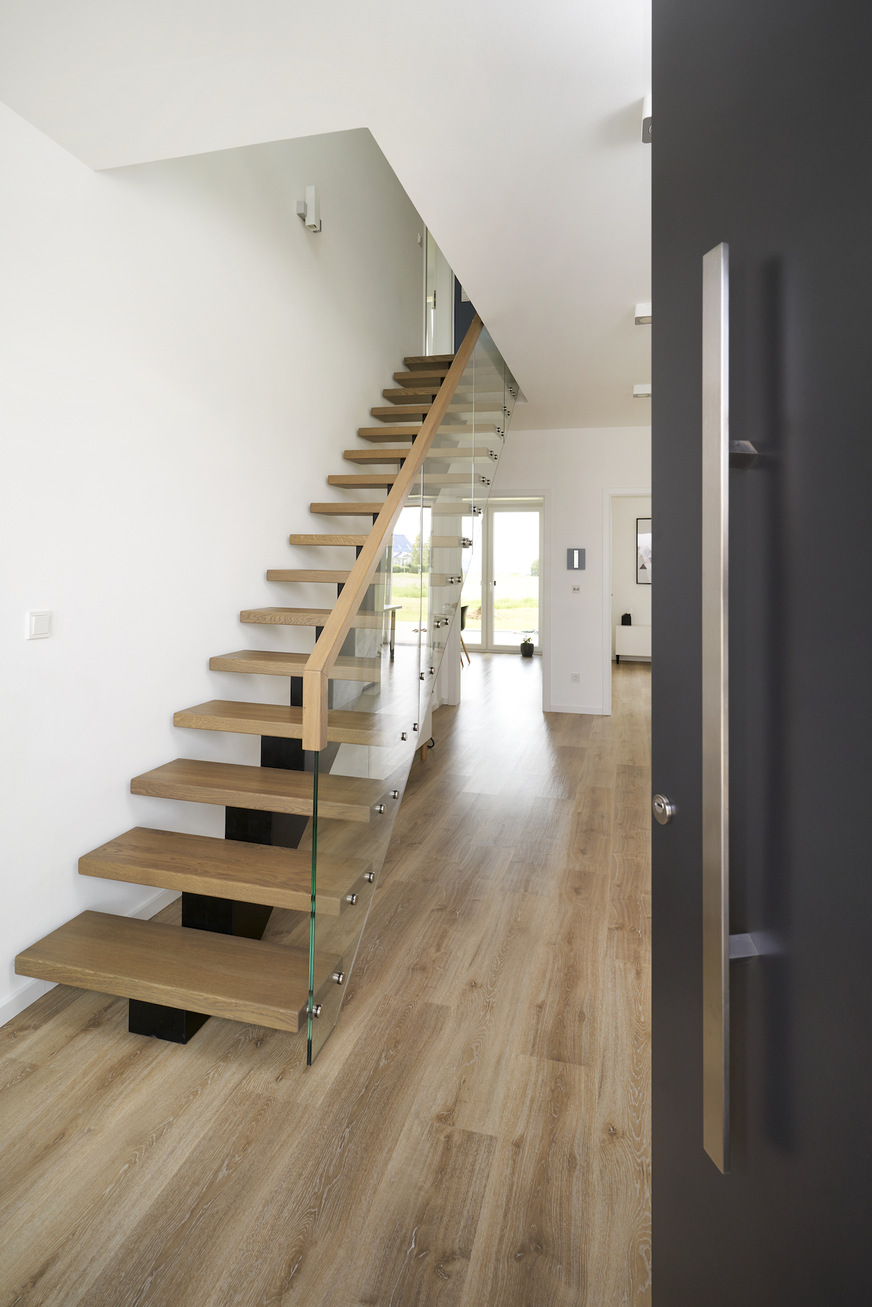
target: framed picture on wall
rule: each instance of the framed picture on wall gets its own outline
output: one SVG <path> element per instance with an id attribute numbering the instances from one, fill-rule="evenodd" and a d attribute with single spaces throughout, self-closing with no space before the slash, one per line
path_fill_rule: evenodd
<path id="1" fill-rule="evenodd" d="M 648 518 L 636 518 L 636 580 L 637 584 L 651 585 L 651 535 L 652 519 Z"/>

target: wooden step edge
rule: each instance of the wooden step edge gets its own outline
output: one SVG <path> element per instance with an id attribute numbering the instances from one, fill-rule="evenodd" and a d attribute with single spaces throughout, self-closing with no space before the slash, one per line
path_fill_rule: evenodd
<path id="1" fill-rule="evenodd" d="M 384 506 L 384 502 L 372 501 L 350 501 L 345 503 L 324 502 L 310 503 L 309 511 L 314 514 L 337 516 L 368 516 L 377 517 Z"/>
<path id="2" fill-rule="evenodd" d="M 409 369 L 405 371 L 398 371 L 393 374 L 393 379 L 399 386 L 416 388 L 421 385 L 428 385 L 432 383 L 439 387 L 450 369 L 450 365 L 444 365 L 437 365 L 429 368 Z"/>
<path id="3" fill-rule="evenodd" d="M 367 533 L 293 533 L 288 536 L 290 545 L 313 546 L 362 547 L 366 542 L 368 537 Z"/>
<path id="4" fill-rule="evenodd" d="M 268 569 L 266 573 L 266 580 L 272 582 L 293 583 L 300 582 L 320 584 L 345 584 L 350 574 L 349 570 L 329 569 Z"/>
<path id="5" fill-rule="evenodd" d="M 399 475 L 395 472 L 369 472 L 353 474 L 330 474 L 327 478 L 328 485 L 349 488 L 391 488 Z"/>
<path id="6" fill-rule="evenodd" d="M 420 367 L 426 367 L 428 364 L 441 367 L 444 366 L 449 367 L 454 360 L 455 354 L 440 354 L 442 355 L 420 356 L 406 356 L 403 361 L 405 366 L 410 370 L 414 370 Z"/>
<path id="7" fill-rule="evenodd" d="M 271 606 L 262 608 L 240 611 L 239 620 L 245 624 L 251 624 L 280 626 L 323 627 L 332 610 L 323 609 Z M 376 629 L 383 625 L 383 617 L 381 613 L 358 611 L 350 624 L 356 629 Z"/>
<path id="8" fill-rule="evenodd" d="M 308 951 L 270 943 L 103 913 L 86 911 L 21 952 L 15 959 L 16 973 L 92 991 L 180 1008 L 293 1033 L 301 1027 L 308 1004 Z M 319 990 L 341 966 L 341 959 L 320 957 Z"/>
<path id="9" fill-rule="evenodd" d="M 313 807 L 313 779 L 311 773 L 220 762 L 178 758 L 133 778 L 130 783 L 130 792 L 135 795 L 242 808 L 250 810 L 311 816 Z M 327 774 L 319 780 L 319 812 L 321 816 L 365 823 L 372 821 L 374 806 L 382 801 L 384 788 L 380 781 Z"/>
<path id="10" fill-rule="evenodd" d="M 175 713 L 173 719 L 174 727 L 289 739 L 303 739 L 303 710 L 300 706 L 260 704 L 236 701 L 212 700 Z M 377 746 L 396 743 L 400 733 L 385 715 L 346 709 L 329 709 L 328 714 L 328 742 Z"/>
<path id="11" fill-rule="evenodd" d="M 370 411 L 371 416 L 381 420 L 390 422 L 401 415 L 405 416 L 426 415 L 432 405 L 427 403 L 409 404 L 405 405 L 399 404 L 391 406 L 381 406 L 373 407 Z"/>
<path id="12" fill-rule="evenodd" d="M 382 398 L 391 403 L 411 404 L 421 401 L 430 405 L 441 386 L 441 382 L 430 386 L 406 387 L 401 386 L 382 389 Z"/>
<path id="13" fill-rule="evenodd" d="M 391 448 L 389 449 L 352 449 L 344 451 L 343 456 L 346 460 L 355 463 L 403 463 L 410 453 L 410 448 Z"/>
<path id="14" fill-rule="evenodd" d="M 358 428 L 358 436 L 363 439 L 372 442 L 392 441 L 400 439 L 407 439 L 412 442 L 420 431 L 420 425 L 410 427 L 405 425 L 387 425 L 383 427 L 364 427 Z"/>
<path id="15" fill-rule="evenodd" d="M 268 650 L 240 650 L 210 658 L 209 664 L 210 670 L 255 675 L 300 676 L 309 660 L 311 654 Z M 380 658 L 357 658 L 340 656 L 331 668 L 330 679 L 376 683 L 380 681 L 382 663 Z"/>
<path id="16" fill-rule="evenodd" d="M 105 879 L 220 897 L 305 912 L 311 911 L 311 852 L 148 828 L 136 827 L 79 858 L 78 874 Z M 362 858 L 338 859 L 320 856 L 317 867 L 316 914 L 337 917 L 353 906 L 349 898 L 363 895 L 373 864 Z"/>
<path id="17" fill-rule="evenodd" d="M 242 610 L 239 615 L 239 620 L 243 623 L 267 625 L 283 625 L 288 626 L 323 627 L 333 609 L 268 606 L 261 608 Z"/>

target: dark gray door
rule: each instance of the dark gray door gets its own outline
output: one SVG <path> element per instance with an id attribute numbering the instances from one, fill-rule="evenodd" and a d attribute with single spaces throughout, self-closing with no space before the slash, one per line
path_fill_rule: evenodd
<path id="1" fill-rule="evenodd" d="M 653 494 L 657 523 L 653 634 L 653 784 L 676 805 L 672 823 L 654 826 L 653 1278 L 655 1307 L 828 1307 L 872 1301 L 868 1247 L 872 1222 L 872 394 L 872 6 L 852 0 L 654 0 Z M 730 1171 L 722 1175 L 703 1148 L 701 752 L 701 258 L 722 241 L 730 244 L 730 434 L 759 448 L 758 465 L 730 471 L 730 931 L 751 936 L 760 956 L 730 964 Z"/>

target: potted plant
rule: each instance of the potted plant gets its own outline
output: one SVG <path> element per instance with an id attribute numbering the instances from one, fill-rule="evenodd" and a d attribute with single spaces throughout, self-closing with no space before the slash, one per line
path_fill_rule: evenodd
<path id="1" fill-rule="evenodd" d="M 532 658 L 534 653 L 534 644 L 532 640 L 529 636 L 525 636 L 520 645 L 520 652 L 522 657 L 527 658 Z"/>

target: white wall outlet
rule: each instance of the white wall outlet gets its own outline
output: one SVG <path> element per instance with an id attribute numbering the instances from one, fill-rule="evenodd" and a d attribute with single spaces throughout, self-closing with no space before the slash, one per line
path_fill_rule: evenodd
<path id="1" fill-rule="evenodd" d="M 32 610 L 27 612 L 26 631 L 26 639 L 33 639 L 50 638 L 52 634 L 52 612 L 48 610 Z"/>
<path id="2" fill-rule="evenodd" d="M 575 683 L 576 684 L 580 683 L 580 673 L 570 673 L 570 679 L 571 683 Z"/>

